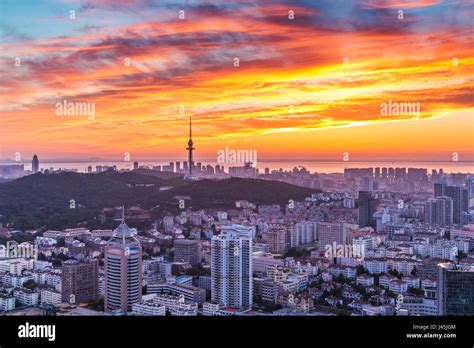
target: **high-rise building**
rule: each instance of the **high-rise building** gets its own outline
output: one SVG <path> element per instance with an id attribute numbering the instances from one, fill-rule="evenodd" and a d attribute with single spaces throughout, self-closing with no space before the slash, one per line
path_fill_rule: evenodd
<path id="1" fill-rule="evenodd" d="M 447 263 L 438 264 L 438 278 L 437 282 L 438 292 L 438 315 L 449 316 L 455 316 L 474 315 L 474 266 L 464 266 Z"/>
<path id="2" fill-rule="evenodd" d="M 133 304 L 141 301 L 142 293 L 142 250 L 139 242 L 134 237 L 131 229 L 125 223 L 122 211 L 122 222 L 114 232 L 113 236 L 108 242 L 105 248 L 105 311 L 125 314 L 131 310 Z"/>
<path id="3" fill-rule="evenodd" d="M 407 176 L 407 180 L 413 182 L 417 181 L 420 182 L 426 182 L 427 180 L 427 169 L 425 168 L 408 168 Z M 436 174 L 435 173 L 434 178 L 436 178 Z"/>
<path id="4" fill-rule="evenodd" d="M 382 230 L 385 224 L 391 221 L 390 208 L 386 207 L 381 210 L 376 212 L 373 214 L 374 222 L 374 228 L 377 232 Z"/>
<path id="5" fill-rule="evenodd" d="M 134 166 L 134 170 L 137 170 L 139 167 L 139 162 L 137 161 L 135 161 L 133 165 Z"/>
<path id="6" fill-rule="evenodd" d="M 453 224 L 465 224 L 464 216 L 468 214 L 469 196 L 467 188 L 460 186 L 446 186 L 446 195 L 452 199 L 453 203 Z"/>
<path id="7" fill-rule="evenodd" d="M 303 221 L 297 223 L 289 229 L 289 243 L 291 247 L 295 247 L 313 242 L 316 238 L 316 226 L 315 222 L 309 221 Z"/>
<path id="8" fill-rule="evenodd" d="M 375 199 L 369 191 L 360 191 L 358 196 L 359 200 L 359 218 L 358 216 L 359 227 L 364 227 L 368 226 L 375 227 L 375 222 L 373 216 L 376 210 L 378 203 L 377 199 Z"/>
<path id="9" fill-rule="evenodd" d="M 265 233 L 265 238 L 267 243 L 269 247 L 269 252 L 277 254 L 284 253 L 286 250 L 286 228 L 281 225 L 272 225 L 267 233 Z"/>
<path id="10" fill-rule="evenodd" d="M 90 164 L 87 168 L 87 173 L 90 174 L 91 174 L 93 169 L 91 165 Z"/>
<path id="11" fill-rule="evenodd" d="M 431 225 L 448 226 L 453 224 L 453 201 L 450 197 L 444 196 L 440 196 L 435 198 L 429 199 L 425 204 L 425 212 L 424 210 L 425 217 L 425 222 Z"/>
<path id="12" fill-rule="evenodd" d="M 469 176 L 465 181 L 465 185 L 468 192 L 468 195 L 469 199 L 473 198 L 473 178 L 472 178 Z"/>
<path id="13" fill-rule="evenodd" d="M 207 165 L 206 168 L 207 175 L 208 174 L 213 174 L 215 173 L 214 169 L 211 165 Z"/>
<path id="14" fill-rule="evenodd" d="M 252 242 L 253 228 L 246 226 L 233 224 L 222 227 L 220 235 L 213 237 L 211 241 L 211 298 L 213 303 L 244 309 L 252 307 L 253 300 L 252 261 Z"/>
<path id="15" fill-rule="evenodd" d="M 62 263 L 61 272 L 61 284 L 62 300 L 63 302 L 80 304 L 84 302 L 97 301 L 99 296 L 99 283 L 98 264 L 96 260 L 88 260 L 85 262 L 79 262 L 75 260 L 67 260 Z"/>
<path id="16" fill-rule="evenodd" d="M 435 198 L 441 196 L 446 196 L 446 184 L 444 183 L 435 183 L 434 186 L 434 196 Z"/>
<path id="17" fill-rule="evenodd" d="M 35 173 L 39 172 L 39 161 L 37 156 L 36 153 L 33 157 L 32 162 L 32 172 Z"/>
<path id="18" fill-rule="evenodd" d="M 406 180 L 406 168 L 395 168 L 395 172 L 394 173 L 395 179 L 400 180 Z"/>
<path id="19" fill-rule="evenodd" d="M 363 191 L 373 191 L 374 189 L 374 178 L 370 176 L 366 176 L 361 178 L 361 187 Z"/>
<path id="20" fill-rule="evenodd" d="M 193 266 L 198 265 L 201 261 L 200 245 L 198 240 L 178 239 L 174 241 L 174 262 L 189 262 Z"/>
<path id="21" fill-rule="evenodd" d="M 333 243 L 340 244 L 346 244 L 346 234 L 347 236 L 345 225 L 344 223 L 334 222 L 317 222 L 316 227 L 316 231 L 317 239 L 319 242 L 319 246 L 322 250 L 328 245 L 333 245 Z"/>

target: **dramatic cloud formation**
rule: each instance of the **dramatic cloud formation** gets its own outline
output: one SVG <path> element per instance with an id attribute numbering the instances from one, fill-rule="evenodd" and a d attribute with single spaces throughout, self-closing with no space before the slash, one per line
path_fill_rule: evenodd
<path id="1" fill-rule="evenodd" d="M 445 0 L 403 0 L 195 1 L 163 1 L 113 0 L 79 1 L 61 0 L 36 2 L 5 0 L 0 5 L 1 57 L 0 158 L 12 158 L 14 153 L 41 153 L 43 158 L 120 157 L 125 151 L 142 158 L 184 157 L 188 117 L 193 116 L 198 159 L 212 157 L 216 150 L 236 143 L 257 149 L 260 157 L 335 157 L 346 151 L 368 158 L 396 157 L 449 159 L 453 150 L 464 155 L 464 160 L 473 159 L 473 116 L 474 60 L 471 23 L 474 5 L 467 1 Z M 95 117 L 56 115 L 55 104 L 65 101 L 95 103 Z M 411 103 L 419 106 L 419 112 L 381 113 L 383 103 Z"/>

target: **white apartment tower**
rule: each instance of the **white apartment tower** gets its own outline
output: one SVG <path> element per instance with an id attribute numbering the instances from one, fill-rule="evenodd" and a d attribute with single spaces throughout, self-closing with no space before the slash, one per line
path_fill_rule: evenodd
<path id="1" fill-rule="evenodd" d="M 233 224 L 222 227 L 220 235 L 213 237 L 211 243 L 211 298 L 213 303 L 243 309 L 252 308 L 253 287 L 252 276 L 252 242 L 253 228 L 250 226 L 237 225 Z"/>

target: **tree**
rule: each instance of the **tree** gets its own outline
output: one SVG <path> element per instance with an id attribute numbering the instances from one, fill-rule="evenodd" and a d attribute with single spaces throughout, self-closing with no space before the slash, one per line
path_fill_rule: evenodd
<path id="1" fill-rule="evenodd" d="M 30 279 L 31 280 L 28 280 L 23 283 L 23 287 L 31 290 L 35 289 L 38 285 L 34 280 Z"/>
<path id="2" fill-rule="evenodd" d="M 457 257 L 458 261 L 462 259 L 467 258 L 467 254 L 460 250 L 459 249 Z"/>
<path id="3" fill-rule="evenodd" d="M 379 286 L 379 282 L 380 276 L 381 275 L 383 274 L 375 274 L 374 277 L 374 284 L 375 286 Z"/>
<path id="4" fill-rule="evenodd" d="M 293 248 L 295 247 L 291 248 L 286 252 L 285 257 L 299 257 L 306 256 L 310 254 L 310 252 L 305 249 L 297 248 Z"/>
<path id="5" fill-rule="evenodd" d="M 338 298 L 342 296 L 342 288 L 338 287 L 331 289 L 329 293 L 329 294 L 335 297 L 339 297 Z"/>
<path id="6" fill-rule="evenodd" d="M 408 290 L 409 293 L 416 295 L 424 295 L 424 291 L 423 289 L 413 288 L 415 287 L 410 287 Z"/>
<path id="7" fill-rule="evenodd" d="M 70 259 L 71 258 L 63 253 L 59 253 L 57 256 L 57 258 L 63 261 L 66 261 Z"/>
<path id="8" fill-rule="evenodd" d="M 356 272 L 357 276 L 361 275 L 365 273 L 366 273 L 366 271 L 363 266 L 364 265 L 360 265 L 356 266 Z"/>
<path id="9" fill-rule="evenodd" d="M 26 242 L 30 242 L 34 241 L 36 237 L 32 234 L 24 232 L 20 232 L 13 234 L 13 235 L 11 239 L 15 241 L 20 244 L 21 243 Z"/>
<path id="10" fill-rule="evenodd" d="M 364 286 L 360 285 L 353 285 L 354 290 L 363 295 L 367 294 L 366 293 L 366 290 Z"/>
<path id="11" fill-rule="evenodd" d="M 105 299 L 101 298 L 99 300 L 92 303 L 91 303 L 89 307 L 92 309 L 99 311 L 104 311 L 104 300 Z"/>
<path id="12" fill-rule="evenodd" d="M 269 313 L 280 309 L 283 307 L 279 304 L 276 304 L 272 302 L 264 302 L 263 305 L 263 311 L 267 313 Z"/>
<path id="13" fill-rule="evenodd" d="M 398 278 L 400 274 L 399 273 L 396 269 L 390 269 L 388 272 L 389 274 Z"/>

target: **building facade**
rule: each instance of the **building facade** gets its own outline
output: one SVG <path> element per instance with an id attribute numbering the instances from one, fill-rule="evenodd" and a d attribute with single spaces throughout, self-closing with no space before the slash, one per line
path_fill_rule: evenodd
<path id="1" fill-rule="evenodd" d="M 239 308 L 251 308 L 253 302 L 252 265 L 252 238 L 253 228 L 240 225 L 228 225 L 222 227 L 221 234 L 212 238 L 211 245 L 211 298 L 213 303 Z"/>
<path id="2" fill-rule="evenodd" d="M 449 263 L 438 264 L 438 279 L 437 283 L 438 287 L 438 315 L 449 316 L 453 315 L 455 316 L 474 315 L 474 266 L 459 266 Z"/>
<path id="3" fill-rule="evenodd" d="M 132 305 L 141 301 L 142 293 L 142 252 L 140 244 L 133 236 L 129 227 L 123 221 L 115 231 L 114 235 L 109 241 L 105 249 L 105 282 L 104 286 L 105 294 L 105 311 L 126 314 L 132 310 Z"/>
<path id="4" fill-rule="evenodd" d="M 80 262 L 73 260 L 66 260 L 62 265 L 61 279 L 62 285 L 62 301 L 69 303 L 80 303 L 92 301 L 97 301 L 99 297 L 98 282 L 99 275 L 98 274 L 98 264 L 96 260 L 89 260 L 86 262 Z"/>

